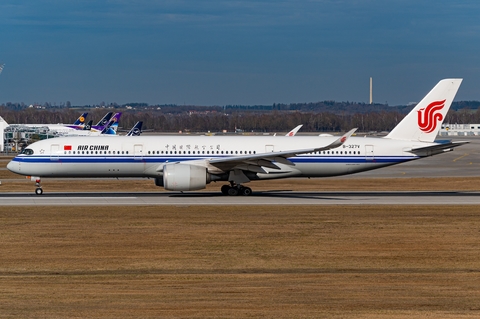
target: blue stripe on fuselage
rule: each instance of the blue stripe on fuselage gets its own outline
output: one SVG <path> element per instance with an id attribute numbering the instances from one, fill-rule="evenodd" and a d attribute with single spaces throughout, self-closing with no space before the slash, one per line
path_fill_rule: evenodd
<path id="1" fill-rule="evenodd" d="M 204 157 L 194 156 L 188 157 L 148 156 L 80 156 L 62 155 L 60 156 L 18 156 L 12 159 L 12 161 L 27 163 L 49 163 L 53 162 L 70 163 L 137 163 L 139 162 L 152 163 L 179 162 L 197 160 L 228 157 L 224 156 L 214 156 Z M 396 164 L 416 159 L 419 157 L 413 156 L 376 156 L 372 159 L 368 159 L 364 156 L 307 156 L 299 156 L 288 159 L 292 162 L 297 164 L 306 163 L 359 163 L 389 163 Z"/>

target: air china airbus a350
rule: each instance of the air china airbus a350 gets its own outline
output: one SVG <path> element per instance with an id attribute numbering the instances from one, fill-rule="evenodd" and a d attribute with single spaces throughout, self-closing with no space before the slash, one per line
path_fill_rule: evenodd
<path id="1" fill-rule="evenodd" d="M 463 79 L 444 79 L 439 82 L 406 117 L 384 138 L 366 137 L 351 137 L 355 129 L 340 137 L 328 136 L 181 136 L 95 137 L 66 137 L 44 140 L 32 144 L 8 164 L 8 169 L 18 174 L 30 176 L 37 182 L 36 194 L 43 193 L 40 183 L 40 177 L 143 177 L 154 178 L 156 185 L 172 191 L 189 191 L 203 189 L 211 181 L 229 182 L 221 187 L 222 194 L 250 196 L 252 190 L 242 184 L 257 180 L 296 177 L 321 177 L 351 174 L 380 168 L 446 152 L 466 142 L 434 142 L 441 125 Z"/>

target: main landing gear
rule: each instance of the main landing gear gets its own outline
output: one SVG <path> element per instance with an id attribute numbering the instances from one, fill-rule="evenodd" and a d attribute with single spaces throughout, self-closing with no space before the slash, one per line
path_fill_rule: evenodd
<path id="1" fill-rule="evenodd" d="M 230 196 L 236 196 L 240 195 L 245 196 L 250 196 L 252 193 L 252 189 L 248 187 L 243 186 L 239 184 L 234 184 L 232 181 L 231 185 L 222 185 L 221 190 L 222 194 Z"/>

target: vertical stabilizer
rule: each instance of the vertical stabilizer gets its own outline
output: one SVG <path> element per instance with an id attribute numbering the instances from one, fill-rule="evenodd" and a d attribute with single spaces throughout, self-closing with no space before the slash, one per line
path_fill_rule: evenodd
<path id="1" fill-rule="evenodd" d="M 86 118 L 88 114 L 86 111 L 84 114 L 83 112 L 80 116 L 72 125 L 83 125 L 85 122 Z"/>
<path id="2" fill-rule="evenodd" d="M 427 142 L 433 142 L 438 133 L 454 98 L 460 86 L 462 79 L 444 79 L 439 82 L 415 107 L 385 138 Z"/>

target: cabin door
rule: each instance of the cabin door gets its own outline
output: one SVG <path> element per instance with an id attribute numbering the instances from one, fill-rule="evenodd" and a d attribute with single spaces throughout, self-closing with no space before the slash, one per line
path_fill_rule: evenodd
<path id="1" fill-rule="evenodd" d="M 268 153 L 274 152 L 274 145 L 265 145 L 265 152 Z"/>
<path id="2" fill-rule="evenodd" d="M 365 145 L 365 156 L 367 161 L 374 161 L 374 146 L 372 145 Z"/>
<path id="3" fill-rule="evenodd" d="M 143 145 L 141 144 L 135 144 L 134 147 L 134 160 L 142 160 L 143 158 Z"/>

